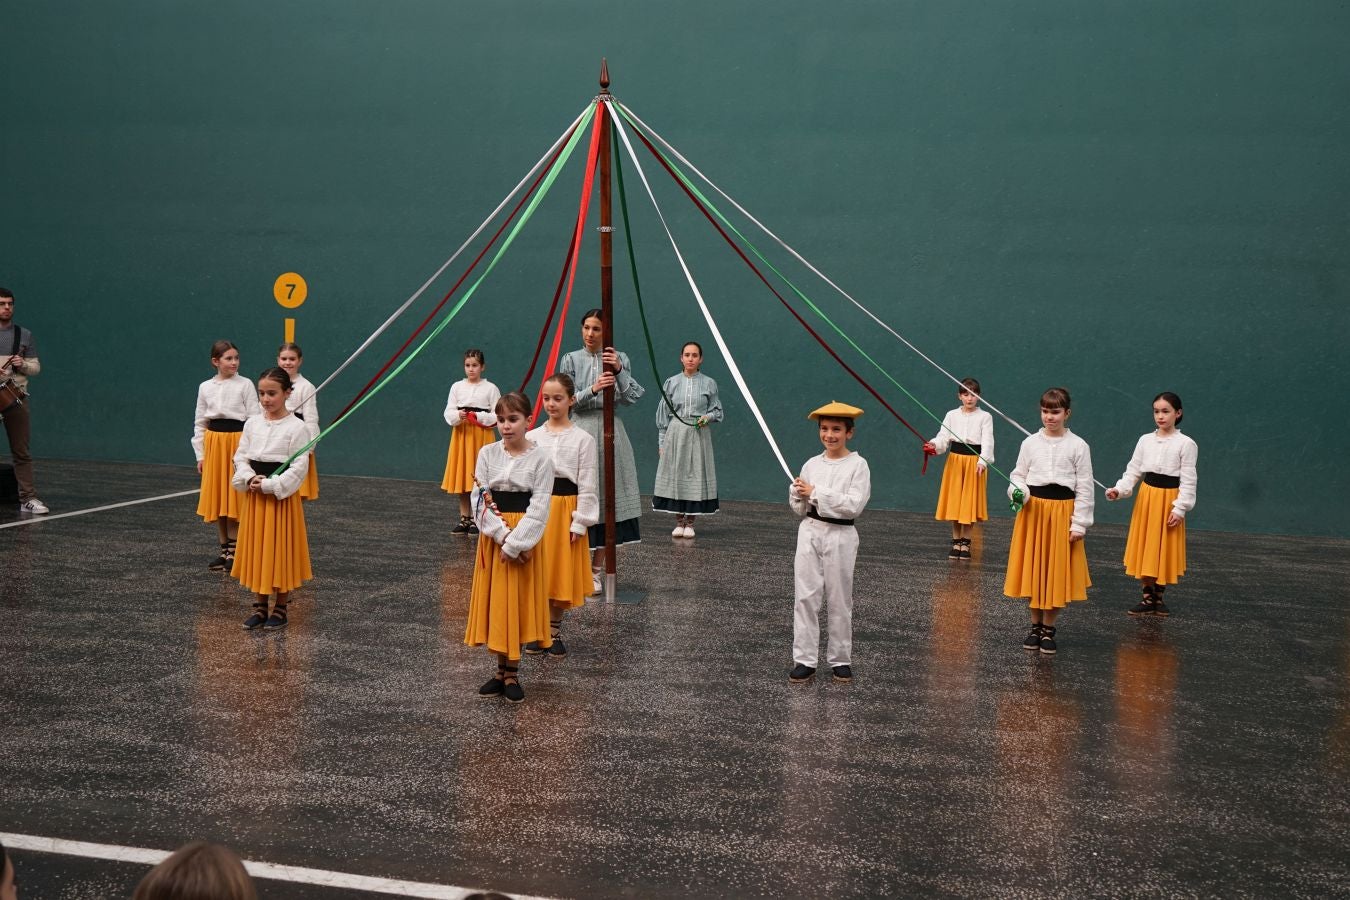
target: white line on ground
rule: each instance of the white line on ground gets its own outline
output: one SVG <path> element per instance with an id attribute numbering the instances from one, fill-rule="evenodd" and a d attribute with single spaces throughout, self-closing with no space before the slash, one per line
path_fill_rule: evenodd
<path id="1" fill-rule="evenodd" d="M 55 514 L 32 515 L 15 521 L 0 524 L 0 529 L 10 528 L 31 525 L 63 518 L 88 514 L 156 501 L 181 497 L 199 493 L 199 488 L 175 493 L 111 504 L 98 507 Z"/>
<path id="2" fill-rule="evenodd" d="M 316 869 L 245 860 L 244 864 L 251 877 L 309 884 L 436 900 L 459 900 L 478 890 L 451 886 L 359 875 Z M 75 841 L 57 838 L 7 833 L 0 833 L 0 841 L 8 848 L 154 866 L 170 855 L 168 851 Z M 512 894 L 513 900 L 545 900 L 545 898 Z"/>

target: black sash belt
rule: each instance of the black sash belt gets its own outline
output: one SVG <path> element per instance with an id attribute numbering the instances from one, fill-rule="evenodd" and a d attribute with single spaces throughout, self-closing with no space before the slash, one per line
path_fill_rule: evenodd
<path id="1" fill-rule="evenodd" d="M 852 519 L 845 519 L 822 516 L 818 513 L 814 507 L 808 508 L 807 517 L 830 524 L 845 526 L 853 526 L 856 520 Z"/>
<path id="2" fill-rule="evenodd" d="M 279 461 L 263 461 L 249 459 L 249 465 L 256 475 L 267 477 L 272 476 L 283 464 Z"/>
<path id="3" fill-rule="evenodd" d="M 981 453 L 981 444 L 969 444 L 961 442 L 952 442 L 948 448 L 952 454 L 977 456 Z"/>
<path id="4" fill-rule="evenodd" d="M 304 414 L 300 411 L 296 410 L 291 413 L 298 419 L 302 421 L 304 420 Z"/>
<path id="5" fill-rule="evenodd" d="M 532 495 L 531 492 L 503 491 L 491 490 L 492 499 L 498 512 L 526 513 Z"/>
<path id="6" fill-rule="evenodd" d="M 470 406 L 461 406 L 457 408 L 462 412 L 473 412 L 477 413 L 484 412 L 488 412 L 489 410 L 485 408 Z"/>
<path id="7" fill-rule="evenodd" d="M 1059 484 L 1049 484 L 1047 485 L 1030 485 L 1029 489 L 1031 496 L 1042 499 L 1061 500 L 1075 500 L 1075 493 L 1073 489 Z"/>
<path id="8" fill-rule="evenodd" d="M 562 477 L 555 477 L 552 492 L 552 496 L 578 496 L 578 487 L 576 483 L 570 479 Z"/>
<path id="9" fill-rule="evenodd" d="M 1143 476 L 1144 483 L 1154 488 L 1169 489 L 1179 488 L 1180 484 L 1180 480 L 1179 476 L 1174 476 L 1166 475 L 1150 472 L 1145 472 Z"/>
<path id="10" fill-rule="evenodd" d="M 209 419 L 207 425 L 207 430 L 214 432 L 218 432 L 233 433 L 242 432 L 245 423 L 241 420 L 226 418 Z"/>

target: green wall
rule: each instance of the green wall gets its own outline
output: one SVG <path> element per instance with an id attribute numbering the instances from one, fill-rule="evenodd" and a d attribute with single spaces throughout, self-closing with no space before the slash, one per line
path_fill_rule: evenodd
<path id="1" fill-rule="evenodd" d="M 3 2 L 0 68 L 0 281 L 18 294 L 18 320 L 38 332 L 45 369 L 34 384 L 37 455 L 186 463 L 195 384 L 211 375 L 206 348 L 218 336 L 240 343 L 248 376 L 270 363 L 286 314 L 270 296 L 274 277 L 290 269 L 307 276 L 312 296 L 296 315 L 309 378 L 320 381 L 443 262 L 595 93 L 599 57 L 609 57 L 615 93 L 772 228 L 954 374 L 979 376 L 990 399 L 1032 427 L 1040 390 L 1061 383 L 1074 391 L 1073 428 L 1091 443 L 1100 481 L 1118 476 L 1160 390 L 1176 390 L 1187 403 L 1186 429 L 1201 445 L 1200 497 L 1192 528 L 1348 535 L 1345 419 L 1338 410 L 1350 313 L 1349 10 L 1338 2 L 951 2 L 491 2 L 316 0 L 277 2 Z M 493 276 L 433 346 L 321 448 L 321 471 L 438 480 L 448 435 L 440 411 L 465 345 L 485 348 L 493 380 L 514 387 L 524 372 L 558 274 L 581 179 L 577 159 Z M 918 442 L 832 364 L 661 176 L 661 202 L 792 466 L 819 449 L 805 411 L 833 398 L 868 407 L 855 444 L 873 463 L 876 506 L 930 510 L 939 476 L 919 477 Z M 710 339 L 650 209 L 636 206 L 634 232 L 665 375 L 675 372 L 681 341 Z M 705 369 L 723 385 L 729 420 L 715 432 L 724 498 L 780 499 L 787 487 L 721 360 L 712 352 Z M 788 273 L 939 417 L 955 400 L 947 380 L 795 267 Z M 336 413 L 448 288 L 458 269 L 320 398 L 323 412 Z M 616 270 L 618 335 L 651 389 L 632 294 L 623 268 Z M 654 393 L 626 416 L 646 484 L 655 472 Z M 937 427 L 916 404 L 876 376 L 894 406 L 926 434 Z M 592 231 L 573 316 L 597 297 Z M 1010 468 L 1020 435 L 999 422 L 999 463 Z M 1099 503 L 1099 521 L 1126 522 L 1128 506 Z"/>

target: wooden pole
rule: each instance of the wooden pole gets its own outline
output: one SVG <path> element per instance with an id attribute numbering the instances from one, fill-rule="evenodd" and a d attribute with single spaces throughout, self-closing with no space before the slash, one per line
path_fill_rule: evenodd
<path id="1" fill-rule="evenodd" d="M 613 276 L 611 178 L 611 143 L 608 99 L 610 95 L 607 61 L 602 57 L 598 114 L 600 118 L 599 157 L 598 162 L 600 186 L 600 277 L 602 320 L 602 348 L 614 347 L 613 312 Z M 607 601 L 614 602 L 617 578 L 615 473 L 614 438 L 614 387 L 605 390 L 603 405 L 604 480 L 606 487 L 604 502 L 605 540 L 604 595 Z"/>

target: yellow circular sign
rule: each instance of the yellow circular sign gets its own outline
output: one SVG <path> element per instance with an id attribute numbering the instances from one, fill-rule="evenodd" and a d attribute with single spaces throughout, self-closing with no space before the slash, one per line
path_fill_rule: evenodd
<path id="1" fill-rule="evenodd" d="M 278 277 L 275 282 L 273 291 L 276 301 L 282 306 L 288 309 L 297 308 L 303 304 L 307 297 L 308 288 L 305 279 L 297 273 L 289 272 Z"/>

